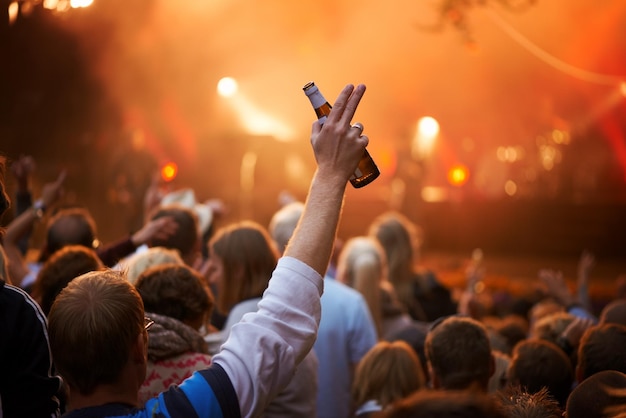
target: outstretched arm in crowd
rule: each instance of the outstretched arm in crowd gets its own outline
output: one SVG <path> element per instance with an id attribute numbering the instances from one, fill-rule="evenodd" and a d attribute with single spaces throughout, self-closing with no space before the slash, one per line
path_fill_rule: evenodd
<path id="1" fill-rule="evenodd" d="M 577 295 L 570 291 L 562 273 L 547 269 L 543 269 L 539 271 L 539 278 L 547 287 L 549 295 L 553 297 L 557 302 L 564 306 L 567 312 L 575 316 L 589 319 L 596 323 L 597 323 L 597 318 L 588 310 L 581 305 Z"/>
<path id="2" fill-rule="evenodd" d="M 63 185 L 66 173 L 63 170 L 55 181 L 45 184 L 42 190 L 42 194 L 39 200 L 37 200 L 31 209 L 24 212 L 17 217 L 8 225 L 3 242 L 5 251 L 9 262 L 9 275 L 13 284 L 20 287 L 22 281 L 29 271 L 22 252 L 19 246 L 19 242 L 23 235 L 27 233 L 36 221 L 40 219 L 44 211 L 52 206 L 61 197 L 63 190 Z"/>
<path id="3" fill-rule="evenodd" d="M 31 176 L 35 169 L 36 165 L 32 156 L 21 156 L 11 164 L 11 171 L 16 181 L 15 210 L 14 217 L 18 216 L 29 209 L 33 205 L 32 196 L 29 184 L 31 179 Z M 19 247 L 23 254 L 27 253 L 30 234 L 28 230 L 22 237 L 19 243 Z"/>
<path id="4" fill-rule="evenodd" d="M 591 303 L 588 285 L 589 281 L 589 274 L 595 263 L 595 259 L 592 253 L 586 250 L 581 255 L 578 266 L 577 277 L 577 293 L 579 302 L 586 310 L 591 311 Z"/>
<path id="5" fill-rule="evenodd" d="M 286 250 L 277 267 L 256 313 L 245 316 L 241 322 L 233 327 L 229 338 L 213 361 L 225 370 L 234 387 L 242 416 L 258 416 L 269 401 L 290 381 L 295 368 L 310 350 L 315 340 L 321 315 L 320 298 L 323 287 L 323 276 L 328 265 L 339 220 L 347 181 L 355 169 L 368 141 L 367 137 L 361 135 L 360 129 L 352 129 L 350 123 L 366 87 L 348 85 L 343 89 L 323 127 L 317 122 L 313 124 L 311 141 L 318 166 L 310 187 L 303 214 Z"/>

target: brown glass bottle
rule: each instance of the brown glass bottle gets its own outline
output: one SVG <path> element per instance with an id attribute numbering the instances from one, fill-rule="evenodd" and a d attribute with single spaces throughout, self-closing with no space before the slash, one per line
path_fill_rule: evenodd
<path id="1" fill-rule="evenodd" d="M 354 188 L 360 188 L 370 183 L 380 175 L 380 171 L 371 157 L 368 151 L 365 148 L 363 156 L 360 161 L 355 172 L 349 179 Z M 318 88 L 313 82 L 308 82 L 303 88 L 312 105 L 319 120 L 323 123 L 331 110 L 331 106 L 321 93 Z"/>

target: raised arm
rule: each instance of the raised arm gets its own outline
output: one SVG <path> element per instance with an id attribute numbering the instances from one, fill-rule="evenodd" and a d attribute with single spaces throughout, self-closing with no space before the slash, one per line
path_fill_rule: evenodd
<path id="1" fill-rule="evenodd" d="M 348 179 L 355 169 L 368 141 L 359 128 L 351 128 L 350 123 L 365 90 L 363 85 L 356 87 L 348 85 L 341 92 L 330 115 L 322 127 L 317 122 L 313 125 L 311 140 L 318 167 L 311 184 L 303 214 L 283 257 L 279 262 L 256 313 L 248 314 L 232 328 L 230 336 L 214 359 L 215 364 L 221 366 L 231 382 L 236 394 L 242 417 L 259 416 L 270 400 L 290 381 L 297 366 L 314 345 L 321 314 L 320 298 L 323 287 L 323 277 L 329 261 Z"/>
<path id="2" fill-rule="evenodd" d="M 63 191 L 63 185 L 65 178 L 65 173 L 63 170 L 55 181 L 45 184 L 43 188 L 41 197 L 36 203 L 33 208 L 22 213 L 9 224 L 3 241 L 6 254 L 9 261 L 9 273 L 12 283 L 17 286 L 21 286 L 22 279 L 30 272 L 19 247 L 19 241 L 23 235 L 27 233 L 36 221 L 40 219 L 44 210 L 51 207 L 59 198 Z"/>
<path id="3" fill-rule="evenodd" d="M 348 85 L 342 91 L 336 101 L 328 118 L 323 125 L 316 121 L 312 128 L 311 141 L 318 166 L 309 190 L 302 217 L 285 251 L 285 256 L 294 257 L 309 265 L 321 275 L 325 274 L 331 254 L 344 196 L 347 180 L 354 171 L 368 141 L 367 137 L 361 134 L 361 129 L 351 127 L 351 121 L 365 90 L 365 85 L 356 86 Z"/>

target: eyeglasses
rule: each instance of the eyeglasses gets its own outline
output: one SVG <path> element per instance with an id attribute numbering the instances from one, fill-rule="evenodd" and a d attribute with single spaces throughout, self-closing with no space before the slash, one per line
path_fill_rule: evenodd
<path id="1" fill-rule="evenodd" d="M 154 323 L 154 321 L 147 317 L 144 317 L 144 329 L 147 331 Z"/>

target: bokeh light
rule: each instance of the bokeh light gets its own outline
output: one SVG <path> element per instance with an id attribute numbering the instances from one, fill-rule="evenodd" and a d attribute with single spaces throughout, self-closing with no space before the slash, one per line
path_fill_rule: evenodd
<path id="1" fill-rule="evenodd" d="M 451 185 L 458 187 L 463 186 L 467 181 L 469 177 L 469 170 L 463 165 L 459 164 L 450 168 L 448 172 L 448 180 Z"/>
<path id="2" fill-rule="evenodd" d="M 161 176 L 164 181 L 169 182 L 175 179 L 178 173 L 178 167 L 176 163 L 172 162 L 169 162 L 164 165 L 163 166 L 161 170 Z"/>
<path id="3" fill-rule="evenodd" d="M 238 91 L 238 83 L 234 78 L 230 77 L 224 77 L 218 81 L 217 88 L 218 94 L 223 97 L 233 97 Z"/>

